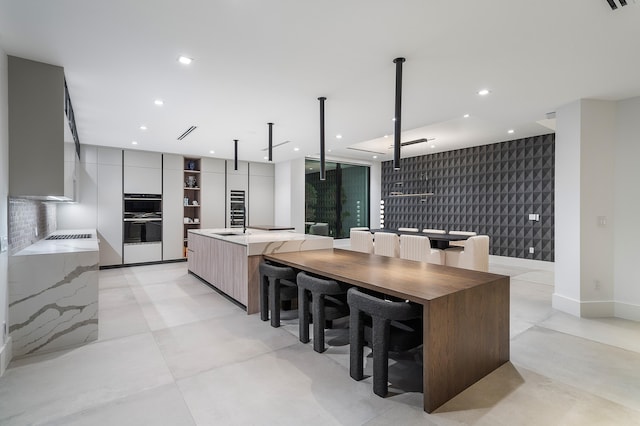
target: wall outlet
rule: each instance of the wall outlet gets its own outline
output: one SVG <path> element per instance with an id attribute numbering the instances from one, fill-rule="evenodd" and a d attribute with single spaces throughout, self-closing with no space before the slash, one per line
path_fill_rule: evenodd
<path id="1" fill-rule="evenodd" d="M 540 219 L 540 215 L 538 214 L 529 214 L 528 217 L 529 220 L 532 221 L 539 221 Z"/>
<path id="2" fill-rule="evenodd" d="M 535 248 L 533 247 L 529 247 L 529 252 L 530 254 L 534 254 L 535 252 Z"/>

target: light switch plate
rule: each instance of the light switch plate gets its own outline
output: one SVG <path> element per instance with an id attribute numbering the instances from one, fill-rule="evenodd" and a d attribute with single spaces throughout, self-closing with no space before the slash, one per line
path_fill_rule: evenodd
<path id="1" fill-rule="evenodd" d="M 0 252 L 4 252 L 8 250 L 8 237 L 6 236 L 0 236 Z"/>

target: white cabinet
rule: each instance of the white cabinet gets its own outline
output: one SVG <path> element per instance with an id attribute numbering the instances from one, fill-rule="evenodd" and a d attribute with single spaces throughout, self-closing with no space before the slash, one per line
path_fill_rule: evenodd
<path id="1" fill-rule="evenodd" d="M 201 196 L 202 200 L 201 215 L 201 228 L 225 228 L 225 160 L 205 157 L 201 159 L 201 171 L 202 191 Z"/>
<path id="2" fill-rule="evenodd" d="M 105 266 L 122 264 L 123 258 L 122 212 L 123 208 L 122 179 L 122 150 L 111 148 L 98 147 L 97 158 L 97 227 L 100 243 L 100 265 Z"/>
<path id="3" fill-rule="evenodd" d="M 136 151 L 125 150 L 123 158 L 124 190 L 125 194 L 131 193 L 136 194 L 162 194 L 162 154 L 154 152 Z"/>
<path id="4" fill-rule="evenodd" d="M 12 56 L 8 56 L 8 89 L 9 165 L 9 195 L 15 197 L 26 197 L 40 199 L 73 200 L 75 195 L 74 190 L 74 177 L 76 161 L 73 155 L 65 159 L 65 131 L 66 121 L 64 109 L 65 101 L 65 90 L 64 71 L 61 67 Z"/>
<path id="5" fill-rule="evenodd" d="M 290 225 L 288 224 L 275 224 L 274 219 L 274 180 L 275 168 L 273 164 L 257 163 L 249 163 L 249 170 L 248 210 L 247 223 L 251 225 Z"/>
<path id="6" fill-rule="evenodd" d="M 183 178 L 183 157 L 178 155 L 170 154 L 164 154 L 162 161 L 163 165 L 162 176 L 162 187 L 163 191 L 162 212 L 163 233 L 162 246 L 162 260 L 171 260 L 183 258 Z"/>

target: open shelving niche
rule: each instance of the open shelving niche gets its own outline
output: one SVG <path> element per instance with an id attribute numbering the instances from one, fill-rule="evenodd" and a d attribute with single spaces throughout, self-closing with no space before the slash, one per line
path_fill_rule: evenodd
<path id="1" fill-rule="evenodd" d="M 184 211 L 183 220 L 183 256 L 187 258 L 188 229 L 199 229 L 201 221 L 200 206 L 201 208 L 201 160 L 198 158 L 190 158 L 184 157 L 183 190 L 183 206 Z"/>

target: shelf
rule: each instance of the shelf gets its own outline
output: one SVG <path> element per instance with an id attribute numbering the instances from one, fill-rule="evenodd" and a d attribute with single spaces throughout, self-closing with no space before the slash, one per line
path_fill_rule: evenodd
<path id="1" fill-rule="evenodd" d="M 200 187 L 185 187 L 182 189 L 187 190 L 200 190 Z"/>
<path id="2" fill-rule="evenodd" d="M 406 197 L 415 197 L 432 196 L 435 194 L 433 193 L 428 193 L 408 194 L 396 193 L 392 193 L 386 198 Z"/>
<path id="3" fill-rule="evenodd" d="M 198 170 L 185 169 L 184 172 L 185 173 L 196 174 L 198 174 L 202 171 Z"/>
<path id="4" fill-rule="evenodd" d="M 182 207 L 201 207 L 201 205 L 185 205 Z"/>

